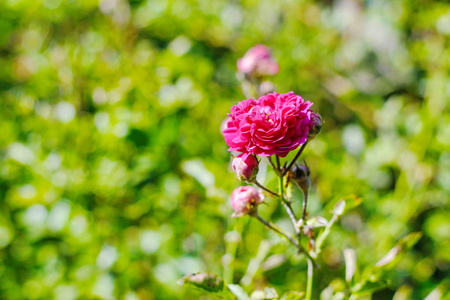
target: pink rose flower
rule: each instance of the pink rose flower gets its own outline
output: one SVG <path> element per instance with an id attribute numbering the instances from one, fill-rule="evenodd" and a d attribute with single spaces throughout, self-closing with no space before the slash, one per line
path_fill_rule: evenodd
<path id="1" fill-rule="evenodd" d="M 255 181 L 257 173 L 258 173 L 259 169 L 258 165 L 260 164 L 254 155 L 245 154 L 241 154 L 233 159 L 232 166 L 233 169 L 236 174 L 238 179 L 242 181 L 248 182 L 250 183 Z"/>
<path id="2" fill-rule="evenodd" d="M 314 104 L 291 92 L 285 94 L 271 93 L 261 97 L 257 100 L 252 99 L 244 100 L 231 108 L 231 112 L 223 131 L 224 138 L 229 147 L 228 151 L 237 151 L 243 153 L 265 156 L 270 156 L 275 154 L 281 157 L 285 157 L 289 152 L 295 149 L 306 141 L 309 130 L 310 132 L 311 115 L 312 111 L 308 109 Z"/>
<path id="3" fill-rule="evenodd" d="M 254 187 L 250 186 L 243 186 L 236 188 L 233 192 L 231 196 L 231 204 L 235 212 L 234 212 L 233 216 L 238 217 L 251 213 L 255 212 L 258 204 L 262 203 L 264 200 L 264 196 L 261 191 L 257 191 Z"/>
<path id="4" fill-rule="evenodd" d="M 238 60 L 237 65 L 239 71 L 244 73 L 249 74 L 260 76 L 267 75 L 273 75 L 279 73 L 279 66 L 276 61 L 272 57 L 269 48 L 263 45 L 259 44 L 248 50 L 244 56 Z"/>

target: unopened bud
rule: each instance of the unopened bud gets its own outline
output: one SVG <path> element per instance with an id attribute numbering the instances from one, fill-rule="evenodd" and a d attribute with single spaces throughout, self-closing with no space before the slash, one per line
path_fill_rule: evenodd
<path id="1" fill-rule="evenodd" d="M 309 168 L 305 165 L 294 165 L 289 173 L 291 180 L 293 180 L 299 187 L 302 190 L 304 194 L 308 193 L 309 189 L 311 185 L 310 176 L 310 172 Z"/>
<path id="2" fill-rule="evenodd" d="M 310 129 L 308 135 L 308 140 L 312 140 L 313 139 L 321 132 L 322 126 L 322 117 L 317 113 L 311 112 L 311 120 Z"/>
<path id="3" fill-rule="evenodd" d="M 245 182 L 251 183 L 255 182 L 257 174 L 259 170 L 259 162 L 254 155 L 245 154 L 234 158 L 232 163 L 232 167 L 238 179 Z"/>
<path id="4" fill-rule="evenodd" d="M 261 191 L 256 190 L 253 186 L 242 186 L 237 188 L 233 192 L 231 196 L 231 204 L 234 210 L 233 217 L 240 217 L 246 214 L 250 214 L 251 215 L 256 212 L 258 205 L 264 201 L 264 196 Z"/>

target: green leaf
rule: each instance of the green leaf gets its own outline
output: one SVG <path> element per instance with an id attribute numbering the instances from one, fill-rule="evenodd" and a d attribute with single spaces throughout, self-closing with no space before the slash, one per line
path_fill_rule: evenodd
<path id="1" fill-rule="evenodd" d="M 314 228 L 320 227 L 324 227 L 326 226 L 328 222 L 325 218 L 318 216 L 317 217 L 313 217 L 307 220 L 306 224 Z"/>
<path id="2" fill-rule="evenodd" d="M 303 292 L 293 291 L 289 291 L 282 296 L 280 300 L 300 300 L 304 299 L 304 297 L 305 293 Z"/>
<path id="3" fill-rule="evenodd" d="M 352 280 L 356 270 L 356 254 L 354 250 L 352 249 L 345 249 L 344 252 L 344 256 L 346 269 L 345 276 L 347 283 L 350 283 Z"/>
<path id="4" fill-rule="evenodd" d="M 401 239 L 398 244 L 402 246 L 403 250 L 408 250 L 411 248 L 419 241 L 423 234 L 421 233 L 423 232 L 415 232 L 411 233 Z"/>
<path id="5" fill-rule="evenodd" d="M 334 207 L 333 214 L 340 216 L 344 213 L 346 204 L 347 203 L 343 200 L 339 200 Z"/>
<path id="6" fill-rule="evenodd" d="M 231 292 L 236 296 L 238 300 L 250 300 L 249 296 L 248 295 L 243 289 L 242 287 L 236 284 L 228 284 L 228 287 Z"/>
<path id="7" fill-rule="evenodd" d="M 358 206 L 362 203 L 362 198 L 358 197 L 357 196 L 352 194 L 353 195 L 348 195 L 342 198 L 343 202 L 344 200 L 346 204 L 345 211 L 346 212 L 357 207 Z"/>
<path id="8" fill-rule="evenodd" d="M 260 300 L 273 299 L 277 299 L 278 297 L 278 295 L 275 289 L 271 288 L 266 288 L 263 290 L 257 290 L 252 293 L 250 299 L 253 300 Z"/>
<path id="9" fill-rule="evenodd" d="M 417 243 L 422 236 L 422 232 L 414 232 L 409 234 L 401 239 L 399 241 L 387 254 L 376 263 L 376 268 L 387 267 L 392 267 L 396 264 L 396 260 L 399 256 L 399 254 L 403 253 L 408 250 Z"/>
<path id="10" fill-rule="evenodd" d="M 331 203 L 335 203 L 333 208 L 332 210 L 333 214 L 342 215 L 354 208 L 358 206 L 362 203 L 362 198 L 360 198 L 355 195 L 351 194 L 340 198 L 336 201 L 337 202 L 331 201 L 330 205 L 334 205 Z M 330 209 L 330 206 L 327 207 Z"/>
<path id="11" fill-rule="evenodd" d="M 380 290 L 389 286 L 390 282 L 386 280 L 379 280 L 375 281 L 363 281 L 351 288 L 352 295 L 359 296 L 364 295 L 371 294 L 376 291 Z"/>
<path id="12" fill-rule="evenodd" d="M 224 287 L 224 280 L 220 277 L 214 274 L 210 273 L 193 273 L 195 274 L 188 275 L 182 278 L 178 283 L 182 285 L 188 285 L 196 287 L 208 292 L 213 293 L 218 293 L 223 291 Z"/>

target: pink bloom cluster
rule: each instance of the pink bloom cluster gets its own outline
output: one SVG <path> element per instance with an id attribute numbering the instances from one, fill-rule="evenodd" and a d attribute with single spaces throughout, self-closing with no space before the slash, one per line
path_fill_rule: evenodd
<path id="1" fill-rule="evenodd" d="M 267 75 L 276 75 L 279 71 L 279 66 L 276 61 L 272 57 L 269 48 L 263 45 L 259 44 L 248 50 L 242 58 L 238 60 L 237 65 L 239 71 L 244 73 L 249 74 L 260 76 Z"/>
<path id="2" fill-rule="evenodd" d="M 256 211 L 258 205 L 264 201 L 264 196 L 261 191 L 257 191 L 254 187 L 250 186 L 243 186 L 236 188 L 233 192 L 231 196 L 231 204 L 235 212 L 232 216 L 239 217 L 249 213 Z"/>
<path id="3" fill-rule="evenodd" d="M 308 109 L 314 104 L 291 92 L 284 94 L 279 94 L 274 92 L 261 97 L 256 100 L 252 99 L 244 100 L 233 106 L 224 126 L 223 133 L 226 142 L 229 147 L 228 151 L 237 151 L 246 154 L 251 154 L 263 156 L 270 156 L 275 154 L 281 157 L 285 157 L 289 152 L 295 149 L 300 145 L 306 142 L 309 131 L 314 124 L 311 119 L 312 111 Z"/>

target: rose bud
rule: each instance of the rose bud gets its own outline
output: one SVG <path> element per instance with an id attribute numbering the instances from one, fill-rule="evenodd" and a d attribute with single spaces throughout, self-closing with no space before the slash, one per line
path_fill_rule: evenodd
<path id="1" fill-rule="evenodd" d="M 259 162 L 254 155 L 245 154 L 234 158 L 232 163 L 232 167 L 237 176 L 238 179 L 245 182 L 251 183 L 256 180 L 256 176 L 259 170 Z"/>
<path id="2" fill-rule="evenodd" d="M 307 138 L 310 140 L 314 139 L 321 131 L 322 127 L 322 117 L 317 113 L 311 112 L 310 119 L 311 119 L 310 128 Z"/>
<path id="3" fill-rule="evenodd" d="M 294 181 L 299 187 L 303 192 L 305 194 L 307 194 L 311 184 L 310 177 L 310 172 L 309 168 L 305 165 L 294 165 L 289 173 L 290 179 Z"/>
<path id="4" fill-rule="evenodd" d="M 257 209 L 257 205 L 264 201 L 264 196 L 261 191 L 256 190 L 253 186 L 243 186 L 236 188 L 233 192 L 231 196 L 231 204 L 234 210 L 233 217 L 240 217 L 246 214 L 252 215 Z"/>

